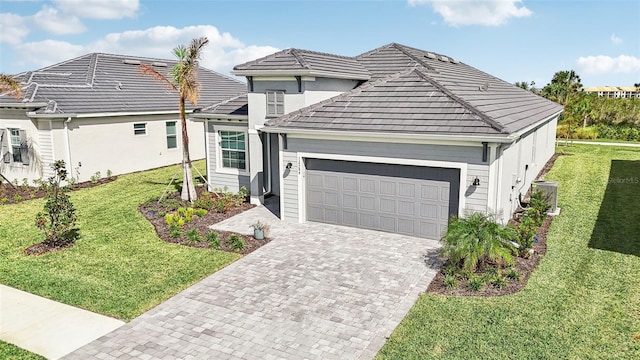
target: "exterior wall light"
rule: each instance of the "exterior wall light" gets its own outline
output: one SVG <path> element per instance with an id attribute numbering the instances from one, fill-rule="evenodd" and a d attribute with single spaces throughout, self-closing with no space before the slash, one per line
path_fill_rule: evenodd
<path id="1" fill-rule="evenodd" d="M 472 185 L 477 187 L 478 186 L 480 185 L 480 181 L 478 177 L 476 176 L 474 180 L 473 181 Z"/>

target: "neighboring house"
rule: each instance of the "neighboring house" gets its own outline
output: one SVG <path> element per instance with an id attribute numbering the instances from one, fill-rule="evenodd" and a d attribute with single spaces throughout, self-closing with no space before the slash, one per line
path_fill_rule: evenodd
<path id="1" fill-rule="evenodd" d="M 51 176 L 50 165 L 56 160 L 65 160 L 70 175 L 80 181 L 86 181 L 98 171 L 104 177 L 108 169 L 115 175 L 154 168 L 182 162 L 182 145 L 178 109 L 178 95 L 161 82 L 140 74 L 137 66 L 142 63 L 151 65 L 163 73 L 168 73 L 176 61 L 97 53 L 92 53 L 35 71 L 23 73 L 15 76 L 23 85 L 23 99 L 17 100 L 5 93 L 0 96 L 0 137 L 1 150 L 0 173 L 10 180 L 30 180 Z M 240 93 L 246 93 L 246 84 L 201 67 L 198 76 L 202 85 L 199 106 L 216 103 Z M 204 129 L 202 124 L 188 122 L 191 159 L 205 158 Z M 195 108 L 190 106 L 189 113 Z"/>
<path id="2" fill-rule="evenodd" d="M 598 87 L 589 87 L 583 88 L 583 91 L 587 93 L 596 93 L 598 97 L 615 98 L 640 98 L 640 90 L 634 86 L 622 86 L 618 87 L 610 86 L 602 86 Z"/>
<path id="3" fill-rule="evenodd" d="M 212 187 L 227 187 L 234 190 L 243 185 L 250 188 L 252 203 L 263 203 L 265 195 L 279 197 L 280 217 L 289 222 L 317 221 L 400 233 L 429 238 L 439 238 L 451 217 L 476 211 L 497 213 L 501 222 L 507 221 L 537 174 L 554 153 L 557 118 L 562 110 L 561 106 L 446 56 L 393 43 L 354 57 L 346 57 L 303 50 L 289 49 L 235 67 L 233 73 L 247 77 L 249 93 L 204 109 L 191 118 L 206 122 L 208 174 Z"/>

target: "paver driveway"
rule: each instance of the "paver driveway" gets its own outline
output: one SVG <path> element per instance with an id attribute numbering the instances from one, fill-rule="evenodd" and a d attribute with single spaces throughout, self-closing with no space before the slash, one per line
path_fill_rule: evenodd
<path id="1" fill-rule="evenodd" d="M 270 243 L 210 276 L 127 324 L 67 356 L 71 359 L 97 358 L 102 359 L 150 358 L 173 359 L 368 359 L 373 357 L 436 273 L 438 243 L 434 241 L 373 231 L 314 223 L 300 224 L 287 224 L 270 221 L 272 228 Z M 217 225 L 224 228 L 234 227 L 241 232 L 249 230 L 245 225 L 259 218 L 264 220 L 269 212 L 263 207 L 258 207 Z"/>

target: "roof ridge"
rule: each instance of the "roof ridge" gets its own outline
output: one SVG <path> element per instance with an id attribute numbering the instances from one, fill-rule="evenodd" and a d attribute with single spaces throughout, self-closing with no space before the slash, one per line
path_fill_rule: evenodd
<path id="1" fill-rule="evenodd" d="M 355 60 L 355 56 L 349 56 L 336 54 L 332 53 L 316 51 L 312 50 L 295 48 L 291 48 L 291 50 L 299 51 L 300 52 L 313 54 L 322 55 L 326 55 L 339 58 Z"/>
<path id="2" fill-rule="evenodd" d="M 437 88 L 446 95 L 473 113 L 486 123 L 496 130 L 504 134 L 506 127 L 485 114 L 474 106 L 469 103 L 458 96 L 434 79 L 431 78 L 425 73 L 414 67 L 416 74 Z"/>
<path id="3" fill-rule="evenodd" d="M 232 70 L 236 70 L 240 66 L 244 66 L 242 67 L 258 64 L 267 59 L 277 54 L 285 53 L 286 51 L 291 50 L 291 48 L 287 48 L 268 55 L 264 56 L 260 58 L 256 59 L 240 64 L 234 66 Z"/>
<path id="4" fill-rule="evenodd" d="M 422 59 L 418 58 L 409 52 L 407 50 L 405 46 L 397 43 L 392 43 L 391 46 L 404 54 L 426 68 L 427 69 L 437 72 L 437 70 L 422 60 Z M 418 50 L 420 49 L 415 49 Z"/>
<path id="5" fill-rule="evenodd" d="M 310 66 L 303 57 L 302 54 L 298 54 L 299 49 L 291 48 L 293 49 L 289 49 L 289 52 L 303 68 L 309 69 L 311 67 Z"/>

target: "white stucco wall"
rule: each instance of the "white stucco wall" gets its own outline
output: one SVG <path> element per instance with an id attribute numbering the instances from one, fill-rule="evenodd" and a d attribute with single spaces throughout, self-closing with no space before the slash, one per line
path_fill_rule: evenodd
<path id="1" fill-rule="evenodd" d="M 20 163 L 4 163 L 0 154 L 0 171 L 8 180 L 13 182 L 17 179 L 20 185 L 25 177 L 31 185 L 33 180 L 42 177 L 42 165 L 39 160 L 38 132 L 37 123 L 28 118 L 24 110 L 11 110 L 3 109 L 0 113 L 0 129 L 17 129 L 26 131 L 27 140 L 32 144 L 35 152 L 35 158 L 31 157 L 29 165 L 24 165 Z"/>
<path id="2" fill-rule="evenodd" d="M 72 174 L 81 181 L 89 180 L 92 175 L 99 171 L 105 177 L 108 169 L 116 175 L 151 169 L 182 162 L 182 147 L 180 121 L 178 115 L 154 115 L 152 116 L 135 116 L 73 119 L 68 123 L 69 139 L 71 154 Z M 204 127 L 202 123 L 187 121 L 190 146 L 190 156 L 192 160 L 205 158 Z M 177 149 L 167 149 L 166 121 L 176 121 Z M 134 135 L 134 126 L 138 123 L 146 123 L 146 135 Z"/>

